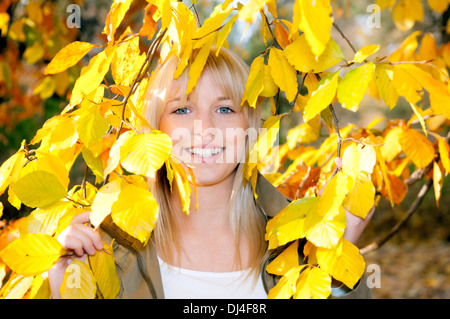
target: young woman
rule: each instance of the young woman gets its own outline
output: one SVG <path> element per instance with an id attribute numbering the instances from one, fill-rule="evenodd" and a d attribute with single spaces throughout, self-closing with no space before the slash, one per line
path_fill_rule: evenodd
<path id="1" fill-rule="evenodd" d="M 149 180 L 150 189 L 159 203 L 160 213 L 149 244 L 145 246 L 119 229 L 109 218 L 102 224 L 102 235 L 85 225 L 89 219 L 88 213 L 77 216 L 69 227 L 57 238 L 67 250 L 73 251 L 80 257 L 102 248 L 102 238 L 109 243 L 115 237 L 114 252 L 121 288 L 118 298 L 267 298 L 267 293 L 276 283 L 276 279 L 265 271 L 265 267 L 273 257 L 268 251 L 264 236 L 267 219 L 275 215 L 288 204 L 288 200 L 271 185 L 262 175 L 258 176 L 257 186 L 258 200 L 255 201 L 250 183 L 243 187 L 242 174 L 247 151 L 256 136 L 248 133 L 257 131 L 260 126 L 260 106 L 251 109 L 245 102 L 241 107 L 241 100 L 249 70 L 247 65 L 231 51 L 222 48 L 218 54 L 212 49 L 193 93 L 186 95 L 189 67 L 174 81 L 174 76 L 179 60 L 172 56 L 152 74 L 145 105 L 145 115 L 152 126 L 171 136 L 174 144 L 173 153 L 184 165 L 192 167 L 197 187 L 197 202 L 192 193 L 190 215 L 183 213 L 179 194 L 175 184 L 172 192 L 167 180 L 165 167 L 161 168 L 155 179 Z M 59 289 L 67 262 L 61 261 L 49 272 L 53 297 L 59 297 Z M 367 223 L 355 217 L 348 216 L 348 227 L 344 236 L 354 243 Z M 361 283 L 353 290 L 345 295 L 349 297 L 368 297 L 368 290 L 365 283 Z"/>

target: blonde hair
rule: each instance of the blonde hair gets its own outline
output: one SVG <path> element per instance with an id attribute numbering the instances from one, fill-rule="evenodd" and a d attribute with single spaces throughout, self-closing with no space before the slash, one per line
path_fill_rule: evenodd
<path id="1" fill-rule="evenodd" d="M 229 204 L 229 222 L 234 235 L 236 247 L 235 267 L 241 268 L 242 263 L 239 246 L 243 233 L 247 239 L 249 250 L 249 266 L 252 274 L 259 274 L 262 259 L 267 247 L 264 239 L 265 225 L 265 216 L 257 207 L 253 196 L 253 192 L 250 182 L 245 187 L 242 180 L 244 163 L 240 161 L 237 165 L 234 183 Z M 165 164 L 158 172 L 155 179 L 149 180 L 149 186 L 160 207 L 160 214 L 153 233 L 152 238 L 162 258 L 170 263 L 175 264 L 175 253 L 180 253 L 180 239 L 176 220 L 172 213 L 170 197 L 170 187 L 166 175 L 166 169 Z M 179 60 L 175 55 L 170 57 L 154 71 L 151 77 L 144 104 L 144 115 L 151 126 L 157 129 L 168 97 L 166 93 L 171 91 L 174 84 L 185 93 L 187 85 L 189 68 L 198 52 L 194 52 L 193 56 L 180 78 L 173 79 Z M 229 50 L 222 48 L 218 54 L 214 48 L 212 48 L 202 72 L 208 71 L 211 76 L 226 95 L 231 97 L 235 105 L 240 105 L 249 69 L 243 60 Z M 243 111 L 249 128 L 258 130 L 261 124 L 260 111 L 260 105 L 253 109 L 245 102 L 242 111 Z M 246 146 L 246 155 L 252 142 L 247 135 Z M 196 94 L 196 87 L 191 94 Z M 186 100 L 188 96 L 180 97 Z"/>

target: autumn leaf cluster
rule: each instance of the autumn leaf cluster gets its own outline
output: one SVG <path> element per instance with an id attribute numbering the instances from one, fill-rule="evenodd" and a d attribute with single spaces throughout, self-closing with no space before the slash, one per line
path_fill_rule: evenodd
<path id="1" fill-rule="evenodd" d="M 146 182 L 165 164 L 169 183 L 177 183 L 182 193 L 183 210 L 189 214 L 191 186 L 184 169 L 171 152 L 172 144 L 170 137 L 153 128 L 142 115 L 145 94 L 154 62 L 175 54 L 180 60 L 174 76 L 178 77 L 189 67 L 187 94 L 194 88 L 210 52 L 228 46 L 227 38 L 238 20 L 247 24 L 261 24 L 262 36 L 266 49 L 253 59 L 242 100 L 253 108 L 260 99 L 267 100 L 271 114 L 265 122 L 266 133 L 260 135 L 248 155 L 257 154 L 258 161 L 246 161 L 243 183 L 255 185 L 258 171 L 263 172 L 273 185 L 293 201 L 267 224 L 266 235 L 269 249 L 286 248 L 266 269 L 281 279 L 269 293 L 269 298 L 329 298 L 333 278 L 353 289 L 364 271 L 364 260 L 357 247 L 343 237 L 346 224 L 346 210 L 363 219 L 383 196 L 393 205 L 401 203 L 408 190 L 407 182 L 413 172 L 421 172 L 422 176 L 432 180 L 438 202 L 444 175 L 450 173 L 449 139 L 447 134 L 450 115 L 450 92 L 448 86 L 449 48 L 446 43 L 438 47 L 432 33 L 412 32 L 390 56 L 378 56 L 379 44 L 371 44 L 357 50 L 347 58 L 330 32 L 337 27 L 330 0 L 296 0 L 293 4 L 291 21 L 279 17 L 275 0 L 250 0 L 244 5 L 227 1 L 216 6 L 207 19 L 200 24 L 193 6 L 166 0 L 147 0 L 143 22 L 135 33 L 127 26 L 123 32 L 117 32 L 131 5 L 131 0 L 114 1 L 107 16 L 103 33 L 107 39 L 103 45 L 77 41 L 69 43 L 56 53 L 45 69 L 43 82 L 75 65 L 95 47 L 98 51 L 82 69 L 73 86 L 68 103 L 61 113 L 47 120 L 31 141 L 24 141 L 17 152 L 0 166 L 0 194 L 8 191 L 8 201 L 19 210 L 23 204 L 34 209 L 29 216 L 5 226 L 0 237 L 1 275 L 8 278 L 0 293 L 3 298 L 44 298 L 49 296 L 47 272 L 60 258 L 71 257 L 55 239 L 76 215 L 90 211 L 90 224 L 97 229 L 108 215 L 126 233 L 146 244 L 157 221 L 159 207 Z M 85 261 L 73 260 L 81 270 L 82 289 L 62 289 L 62 296 L 69 298 L 114 298 L 119 292 L 112 248 L 113 243 L 105 243 L 105 249 Z M 406 101 L 415 115 L 409 119 L 375 119 L 364 128 L 353 125 L 339 128 L 335 105 L 357 112 L 365 94 L 384 102 L 389 109 L 395 108 L 400 98 Z M 303 121 L 288 131 L 286 143 L 272 147 L 282 119 L 291 114 L 300 114 Z M 81 156 L 86 164 L 86 173 L 82 181 L 70 181 L 69 174 L 75 161 Z M 394 19 L 401 29 L 410 24 L 399 18 L 399 12 L 409 19 L 419 20 L 400 8 L 416 1 L 399 1 L 394 8 Z M 282 99 L 288 100 L 290 111 L 280 114 L 278 105 Z M 143 37 L 150 42 L 146 52 L 141 50 L 140 41 Z M 333 159 L 342 156 L 342 169 L 337 169 Z M 96 177 L 94 185 L 85 180 L 90 172 Z M 115 83 L 103 80 L 109 71 Z M 316 146 L 325 131 L 327 136 Z"/>

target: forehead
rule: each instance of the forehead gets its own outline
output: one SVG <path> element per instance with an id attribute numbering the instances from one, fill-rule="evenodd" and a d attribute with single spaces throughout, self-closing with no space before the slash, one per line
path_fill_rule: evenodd
<path id="1" fill-rule="evenodd" d="M 180 77 L 171 81 L 167 88 L 166 103 L 172 99 L 179 99 L 183 101 L 192 101 L 197 99 L 200 93 L 205 93 L 205 90 L 214 90 L 218 98 L 224 98 L 231 100 L 235 103 L 240 105 L 240 101 L 243 92 L 242 89 L 237 86 L 230 73 L 207 65 L 200 76 L 195 86 L 190 94 L 186 95 L 186 89 L 188 84 L 189 78 L 188 72 L 184 72 Z"/>

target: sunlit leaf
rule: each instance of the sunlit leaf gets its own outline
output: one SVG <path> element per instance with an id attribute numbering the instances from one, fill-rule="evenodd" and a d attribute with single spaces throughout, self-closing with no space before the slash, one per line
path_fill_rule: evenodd
<path id="1" fill-rule="evenodd" d="M 288 60 L 298 71 L 307 73 L 311 71 L 315 73 L 319 73 L 325 71 L 344 59 L 344 56 L 340 48 L 333 39 L 329 40 L 323 53 L 318 58 L 313 54 L 303 33 L 297 39 L 285 48 L 284 52 Z"/>
<path id="2" fill-rule="evenodd" d="M 160 167 L 164 164 L 170 153 L 172 146 L 172 142 L 169 136 L 158 131 L 154 131 L 150 133 L 138 134 L 131 137 L 123 144 L 120 150 L 121 161 L 124 168 L 130 172 L 146 176 L 153 176 Z"/>
<path id="3" fill-rule="evenodd" d="M 119 26 L 123 19 L 131 4 L 132 0 L 115 0 L 112 5 L 110 10 L 106 17 L 105 26 L 102 33 L 106 34 L 107 38 L 109 42 L 114 41 L 114 37 L 116 30 Z"/>
<path id="4" fill-rule="evenodd" d="M 152 194 L 148 190 L 122 180 L 121 185 L 121 189 L 117 201 L 114 202 L 111 208 L 111 216 L 115 224 L 132 236 L 136 238 L 145 244 L 147 243 L 154 227 L 158 216 L 159 210 L 158 204 Z"/>
<path id="5" fill-rule="evenodd" d="M 329 274 L 325 271 L 317 267 L 306 267 L 301 273 L 298 280 L 296 290 L 294 294 L 294 299 L 326 299 L 330 295 L 331 291 L 331 278 Z"/>
<path id="6" fill-rule="evenodd" d="M 50 269 L 59 259 L 65 252 L 63 247 L 55 238 L 45 234 L 28 234 L 15 240 L 0 252 L 0 258 L 12 269 L 16 272 L 25 276 L 32 276 L 40 274 Z"/>
<path id="7" fill-rule="evenodd" d="M 89 263 L 92 269 L 93 274 L 95 279 L 98 286 L 98 294 L 100 294 L 100 297 L 104 299 L 114 299 L 120 291 L 120 284 L 117 275 L 114 260 L 113 250 L 111 246 L 105 243 L 104 244 L 104 249 L 96 252 L 95 256 L 89 256 Z"/>
<path id="8" fill-rule="evenodd" d="M 413 129 L 409 128 L 403 128 L 399 137 L 399 143 L 402 149 L 405 153 L 414 163 L 417 167 L 422 168 L 426 167 L 433 159 L 435 154 L 433 145 L 424 135 Z"/>
<path id="9" fill-rule="evenodd" d="M 297 0 L 299 7 L 300 16 L 298 28 L 304 32 L 307 41 L 314 55 L 318 57 L 324 52 L 330 39 L 333 20 L 332 8 L 329 0 L 319 0 L 315 1 L 305 0 Z"/>
<path id="10" fill-rule="evenodd" d="M 264 68 L 265 70 L 264 58 L 261 56 L 257 56 L 253 61 L 250 68 L 250 72 L 246 82 L 246 86 L 243 94 L 242 105 L 246 100 L 248 103 L 251 107 L 255 107 L 258 97 L 264 88 Z"/>
<path id="11" fill-rule="evenodd" d="M 121 188 L 121 179 L 116 179 L 101 187 L 96 196 L 91 207 L 90 219 L 91 223 L 94 227 L 98 227 L 107 215 L 108 216 L 111 212 L 111 208 L 113 204 L 117 201 Z"/>
<path id="12" fill-rule="evenodd" d="M 375 63 L 370 62 L 351 70 L 347 73 L 339 84 L 337 91 L 337 98 L 344 108 L 348 109 L 354 112 L 357 111 L 359 104 L 364 96 L 367 89 L 372 78 L 375 68 Z"/>
<path id="13" fill-rule="evenodd" d="M 298 266 L 290 269 L 270 291 L 269 290 L 268 297 L 270 299 L 290 299 L 296 290 L 296 284 L 300 273 L 307 265 L 301 265 L 303 266 Z"/>
<path id="14" fill-rule="evenodd" d="M 298 266 L 299 261 L 298 248 L 299 246 L 298 241 L 296 241 L 287 248 L 272 261 L 267 265 L 266 270 L 269 273 L 281 276 L 285 275 L 289 270 Z"/>
<path id="15" fill-rule="evenodd" d="M 45 70 L 45 74 L 53 74 L 61 72 L 74 65 L 80 61 L 91 49 L 98 46 L 98 45 L 93 44 L 85 42 L 76 41 L 69 44 L 59 51 L 53 58 L 47 66 Z"/>
<path id="16" fill-rule="evenodd" d="M 319 247 L 316 252 L 317 260 L 320 267 L 338 281 L 340 281 L 350 288 L 353 288 L 363 274 L 365 267 L 365 263 L 363 258 L 360 253 L 358 248 L 343 237 L 336 248 L 337 249 L 330 249 Z"/>
<path id="17" fill-rule="evenodd" d="M 87 264 L 77 259 L 74 259 L 69 266 L 68 266 L 64 275 L 60 290 L 62 300 L 63 299 L 94 299 L 95 297 L 97 288 L 94 276 L 91 270 Z"/>
<path id="18" fill-rule="evenodd" d="M 309 121 L 330 105 L 335 97 L 338 86 L 339 71 L 330 74 L 324 78 L 320 80 L 316 88 L 313 92 L 304 109 L 303 118 L 305 122 Z"/>
<path id="19" fill-rule="evenodd" d="M 28 206 L 33 207 L 45 207 L 54 204 L 67 195 L 67 190 L 61 185 L 56 176 L 46 171 L 38 170 L 29 173 L 21 178 L 12 186 L 15 193 L 22 202 Z"/>
<path id="20" fill-rule="evenodd" d="M 319 201 L 319 197 L 304 197 L 304 198 L 291 202 L 291 203 L 267 223 L 266 230 L 266 238 L 269 242 L 269 249 L 275 248 L 291 241 L 305 236 L 304 222 L 307 215 L 317 210 L 317 205 Z"/>
<path id="21" fill-rule="evenodd" d="M 370 44 L 362 48 L 355 53 L 354 58 L 349 62 L 360 63 L 361 63 L 371 55 L 375 53 L 379 50 L 380 46 L 378 45 Z"/>
<path id="22" fill-rule="evenodd" d="M 298 85 L 297 80 L 296 71 L 292 65 L 288 62 L 286 58 L 283 54 L 281 50 L 274 48 L 273 47 L 270 51 L 268 63 L 270 67 L 272 77 L 275 83 L 280 89 L 286 93 L 286 98 L 291 102 L 296 97 L 298 89 Z"/>

